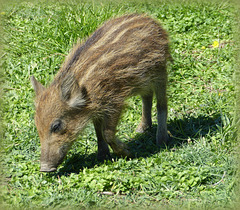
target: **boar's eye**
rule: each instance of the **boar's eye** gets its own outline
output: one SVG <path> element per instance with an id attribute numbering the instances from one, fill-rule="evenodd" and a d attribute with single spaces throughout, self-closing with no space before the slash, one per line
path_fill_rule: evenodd
<path id="1" fill-rule="evenodd" d="M 51 133 L 56 133 L 62 130 L 63 128 L 63 124 L 61 120 L 57 120 L 53 122 L 51 126 L 51 130 L 50 128 Z"/>

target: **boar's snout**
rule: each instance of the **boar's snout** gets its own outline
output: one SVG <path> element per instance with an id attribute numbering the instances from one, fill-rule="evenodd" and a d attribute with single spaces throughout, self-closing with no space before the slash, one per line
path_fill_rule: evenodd
<path id="1" fill-rule="evenodd" d="M 52 165 L 50 165 L 46 163 L 41 163 L 40 172 L 53 172 L 57 170 L 57 167 L 56 167 Z"/>
<path id="2" fill-rule="evenodd" d="M 67 152 L 71 146 L 73 144 L 70 142 L 66 143 L 65 143 L 59 147 L 58 149 L 56 145 L 51 145 L 43 146 L 41 149 L 40 169 L 41 172 L 52 172 L 56 171 L 58 166 L 63 162 L 65 155 L 66 157 Z"/>

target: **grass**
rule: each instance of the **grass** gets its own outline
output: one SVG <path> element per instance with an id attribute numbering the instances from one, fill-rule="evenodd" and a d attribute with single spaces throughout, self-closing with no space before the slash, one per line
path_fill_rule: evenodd
<path id="1" fill-rule="evenodd" d="M 107 1 L 102 3 L 86 1 L 80 2 L 23 2 L 6 6 L 0 13 L 2 21 L 4 50 L 1 60 L 5 78 L 4 89 L 4 134 L 2 154 L 3 179 L 1 197 L 5 208 L 15 207 L 26 208 L 125 208 L 186 208 L 190 209 L 227 208 L 235 209 L 236 165 L 236 136 L 233 121 L 234 114 L 235 88 L 233 83 L 235 42 L 233 36 L 236 10 L 232 4 L 224 1 L 212 2 L 194 2 L 183 4 L 152 0 L 147 2 L 131 1 L 118 3 Z M 118 128 L 118 137 L 126 142 L 135 154 L 136 158 L 129 160 L 118 158 L 112 153 L 113 160 L 102 163 L 96 160 L 97 145 L 93 126 L 89 125 L 70 150 L 67 157 L 56 173 L 47 174 L 39 172 L 40 143 L 34 123 L 34 94 L 29 79 L 32 74 L 45 85 L 50 83 L 72 46 L 78 39 L 83 40 L 105 21 L 112 17 L 135 12 L 146 13 L 160 21 L 171 37 L 171 51 L 175 63 L 169 65 L 169 85 L 168 89 L 169 107 L 168 129 L 171 134 L 171 144 L 167 147 L 156 148 L 154 137 L 156 130 L 156 110 L 153 108 L 154 126 L 143 135 L 135 133 L 135 129 L 140 120 L 141 112 L 141 102 L 139 96 L 127 100 L 127 106 Z"/>

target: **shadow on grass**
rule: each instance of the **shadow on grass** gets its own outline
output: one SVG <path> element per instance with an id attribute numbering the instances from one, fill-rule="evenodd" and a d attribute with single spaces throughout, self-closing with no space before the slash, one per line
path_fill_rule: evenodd
<path id="1" fill-rule="evenodd" d="M 163 145 L 159 147 L 155 145 L 155 138 L 157 127 L 157 125 L 153 125 L 153 127 L 149 129 L 143 134 L 137 134 L 134 138 L 129 140 L 127 144 L 130 149 L 135 156 L 135 158 L 144 157 L 148 157 L 161 151 L 166 149 L 169 150 L 181 147 L 188 143 L 188 139 L 197 139 L 213 133 L 218 129 L 218 126 L 222 126 L 221 118 L 220 114 L 209 117 L 203 116 L 198 116 L 197 118 L 191 117 L 187 117 L 180 119 L 171 120 L 168 123 L 168 129 L 170 132 L 170 137 L 168 145 Z M 59 170 L 58 174 L 63 175 L 71 173 L 77 173 L 84 168 L 92 168 L 99 165 L 104 164 L 96 159 L 97 154 L 97 150 L 96 153 L 86 154 L 78 153 L 73 155 L 65 161 L 63 167 Z M 119 158 L 112 154 L 112 158 L 116 160 Z"/>

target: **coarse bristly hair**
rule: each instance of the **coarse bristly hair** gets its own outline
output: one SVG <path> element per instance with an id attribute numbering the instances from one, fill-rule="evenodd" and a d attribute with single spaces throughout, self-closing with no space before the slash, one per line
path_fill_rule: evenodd
<path id="1" fill-rule="evenodd" d="M 99 99 L 103 105 L 103 99 L 110 100 L 113 96 L 116 101 L 116 103 L 120 103 L 127 97 L 138 92 L 143 90 L 145 85 L 148 86 L 151 80 L 159 79 L 163 74 L 161 66 L 165 65 L 167 60 L 171 59 L 168 47 L 168 38 L 166 33 L 162 28 L 159 23 L 151 18 L 144 15 L 132 14 L 113 19 L 107 22 L 93 33 L 91 37 L 84 43 L 75 45 L 66 59 L 60 70 L 53 81 L 52 85 L 56 85 L 61 84 L 65 77 L 69 77 L 69 71 L 75 77 L 79 84 L 87 87 L 88 92 L 91 96 L 92 102 L 98 102 Z"/>

